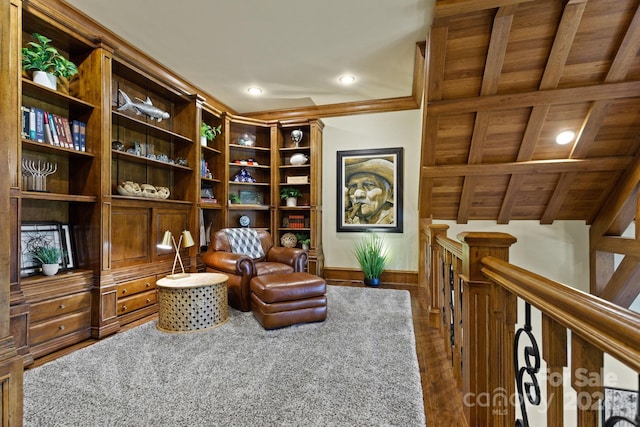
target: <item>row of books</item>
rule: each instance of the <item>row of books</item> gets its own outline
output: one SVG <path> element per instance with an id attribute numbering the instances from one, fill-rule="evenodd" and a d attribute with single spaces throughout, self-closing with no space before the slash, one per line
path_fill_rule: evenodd
<path id="1" fill-rule="evenodd" d="M 55 146 L 72 149 L 80 151 L 86 151 L 86 123 L 81 121 L 75 120 L 70 121 L 65 117 L 51 113 L 36 107 L 22 106 L 22 137 L 33 141 L 45 143 Z"/>
<path id="2" fill-rule="evenodd" d="M 309 228 L 305 226 L 305 220 L 304 215 L 288 215 L 288 217 L 283 218 L 283 227 L 286 228 Z"/>

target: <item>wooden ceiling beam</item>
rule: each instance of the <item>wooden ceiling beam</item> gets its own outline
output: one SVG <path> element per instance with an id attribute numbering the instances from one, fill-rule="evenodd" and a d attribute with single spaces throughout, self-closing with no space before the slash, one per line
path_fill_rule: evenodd
<path id="1" fill-rule="evenodd" d="M 586 158 L 590 149 L 593 144 L 608 113 L 612 100 L 598 100 L 593 102 L 576 138 L 569 158 Z M 634 58 L 640 46 L 640 40 L 637 40 L 640 32 L 636 27 L 640 24 L 640 8 L 637 8 L 633 19 L 627 30 L 624 38 L 618 50 L 605 79 L 605 83 L 612 83 L 623 79 L 627 74 L 633 62 L 625 57 L 632 54 Z M 559 182 L 563 184 L 561 191 L 557 188 L 553 195 L 552 200 L 547 206 L 541 222 L 547 224 L 555 218 L 568 194 L 572 183 L 575 178 L 576 174 L 563 174 Z"/>
<path id="2" fill-rule="evenodd" d="M 475 176 L 491 176 L 511 174 L 548 174 L 568 172 L 624 171 L 632 162 L 632 157 L 609 157 L 605 158 L 571 159 L 537 160 L 522 162 L 499 163 L 493 164 L 480 164 L 470 165 L 466 164 L 456 165 L 422 166 L 423 177 L 429 178 Z"/>
<path id="3" fill-rule="evenodd" d="M 497 90 L 509 40 L 513 18 L 517 5 L 511 5 L 499 8 L 494 20 L 490 39 L 481 88 L 481 96 L 495 94 Z M 481 163 L 488 129 L 492 113 L 477 112 L 468 157 L 468 163 L 473 164 Z M 462 193 L 458 207 L 457 223 L 467 223 L 472 204 L 475 187 L 475 181 L 473 177 L 464 178 Z"/>
<path id="4" fill-rule="evenodd" d="M 640 277 L 640 258 L 632 256 L 625 256 L 622 260 L 604 289 L 600 291 L 597 295 L 606 300 L 621 306 L 627 308 L 633 303 L 640 292 L 640 287 L 636 286 Z"/>
<path id="5" fill-rule="evenodd" d="M 570 50 L 579 26 L 582 20 L 583 13 L 586 5 L 584 1 L 569 1 L 564 9 L 539 87 L 540 90 L 556 88 L 562 76 Z M 526 161 L 531 159 L 550 108 L 548 105 L 533 106 L 517 158 L 518 161 Z M 508 223 L 512 211 L 515 206 L 516 196 L 520 189 L 524 179 L 515 179 L 511 178 L 505 194 L 498 217 L 497 222 L 503 224 Z M 544 214 L 551 215 L 555 213 L 547 208 Z M 558 208 L 563 205 L 559 202 Z M 565 194 L 561 201 L 564 201 Z"/>
<path id="6" fill-rule="evenodd" d="M 546 105 L 562 105 L 575 104 L 599 100 L 620 99 L 640 97 L 640 81 L 625 82 L 556 89 L 504 94 L 436 101 L 429 101 L 429 114 L 447 115 L 470 113 L 484 110 L 489 111 L 496 111 Z"/>
<path id="7" fill-rule="evenodd" d="M 577 175 L 576 171 L 571 173 L 562 173 L 555 188 L 551 197 L 550 197 L 540 221 L 541 224 L 552 224 L 565 201 L 574 180 Z"/>
<path id="8" fill-rule="evenodd" d="M 438 18 L 477 12 L 483 10 L 494 9 L 506 6 L 515 5 L 528 2 L 534 0 L 436 0 L 435 16 Z"/>

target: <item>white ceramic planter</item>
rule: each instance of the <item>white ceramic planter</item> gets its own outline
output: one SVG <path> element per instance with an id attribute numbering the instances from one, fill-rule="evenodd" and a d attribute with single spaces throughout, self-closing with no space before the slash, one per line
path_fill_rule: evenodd
<path id="1" fill-rule="evenodd" d="M 296 207 L 297 205 L 297 198 L 295 197 L 288 197 L 286 200 L 286 206 L 289 207 Z"/>
<path id="2" fill-rule="evenodd" d="M 56 274 L 58 272 L 59 268 L 59 264 L 42 264 L 42 271 L 44 275 L 48 276 L 52 276 Z"/>
<path id="3" fill-rule="evenodd" d="M 201 136 L 200 139 L 201 146 L 207 146 L 207 138 L 205 136 Z"/>
<path id="4" fill-rule="evenodd" d="M 53 90 L 57 90 L 57 79 L 55 75 L 42 71 L 33 71 L 33 82 L 49 88 Z"/>

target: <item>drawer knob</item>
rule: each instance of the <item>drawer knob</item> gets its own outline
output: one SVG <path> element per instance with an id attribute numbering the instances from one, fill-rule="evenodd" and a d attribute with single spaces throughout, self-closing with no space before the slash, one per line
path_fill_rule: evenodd
<path id="1" fill-rule="evenodd" d="M 127 310 L 127 306 L 125 305 L 123 305 L 122 308 L 123 311 Z"/>
<path id="2" fill-rule="evenodd" d="M 147 303 L 150 303 L 151 301 L 148 297 L 146 300 Z"/>
<path id="3" fill-rule="evenodd" d="M 59 328 L 60 330 L 64 330 L 65 328 L 65 326 L 64 325 L 60 325 Z"/>
<path id="4" fill-rule="evenodd" d="M 64 309 L 66 307 L 65 304 L 60 304 L 59 308 L 62 309 Z"/>
<path id="5" fill-rule="evenodd" d="M 122 292 L 124 294 L 125 294 L 129 291 L 127 289 L 123 289 Z"/>
<path id="6" fill-rule="evenodd" d="M 146 287 L 150 287 L 151 286 L 149 282 L 148 281 L 145 285 Z"/>

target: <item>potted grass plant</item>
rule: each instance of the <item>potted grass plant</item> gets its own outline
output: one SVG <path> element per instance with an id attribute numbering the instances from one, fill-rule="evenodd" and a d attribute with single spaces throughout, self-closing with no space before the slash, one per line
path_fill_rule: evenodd
<path id="1" fill-rule="evenodd" d="M 32 72 L 32 78 L 34 82 L 55 90 L 57 89 L 57 81 L 59 79 L 66 84 L 68 93 L 68 82 L 70 78 L 78 73 L 77 66 L 71 61 L 66 58 L 54 47 L 50 45 L 51 39 L 37 33 L 32 33 L 34 41 L 28 42 L 26 46 L 22 48 L 22 66 L 24 71 Z"/>
<path id="2" fill-rule="evenodd" d="M 382 238 L 378 235 L 374 233 L 367 233 L 364 238 L 354 243 L 354 253 L 364 275 L 364 283 L 368 286 L 379 286 L 380 282 L 380 277 L 386 266 L 388 259 L 388 255 Z"/>
<path id="3" fill-rule="evenodd" d="M 54 275 L 58 272 L 59 268 L 59 263 L 63 254 L 61 250 L 55 247 L 41 246 L 42 247 L 37 247 L 30 251 L 30 254 L 32 258 L 41 263 L 42 269 L 43 274 L 49 276 Z"/>

